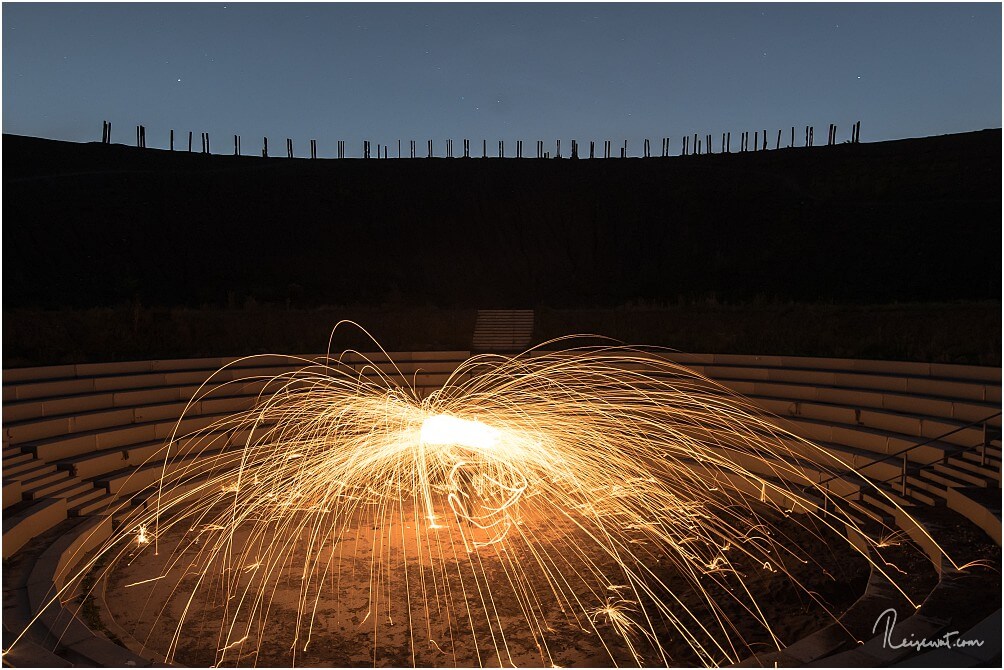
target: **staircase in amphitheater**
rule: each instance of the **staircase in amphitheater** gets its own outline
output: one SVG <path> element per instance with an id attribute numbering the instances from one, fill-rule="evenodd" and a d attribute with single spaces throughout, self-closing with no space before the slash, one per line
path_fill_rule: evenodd
<path id="1" fill-rule="evenodd" d="M 478 310 L 473 338 L 472 349 L 477 352 L 506 352 L 513 353 L 525 350 L 532 338 L 534 325 L 534 310 Z"/>
<path id="2" fill-rule="evenodd" d="M 830 450 L 855 468 L 833 481 L 835 489 L 856 500 L 861 516 L 887 522 L 902 515 L 890 499 L 915 516 L 923 527 L 908 529 L 913 539 L 927 550 L 941 578 L 921 609 L 896 625 L 902 633 L 932 638 L 958 625 L 969 635 L 991 640 L 984 647 L 930 651 L 922 658 L 909 649 L 889 649 L 875 636 L 857 642 L 836 628 L 819 631 L 781 651 L 752 658 L 749 665 L 894 665 L 898 663 L 942 665 L 1000 664 L 1000 617 L 999 600 L 954 612 L 950 595 L 972 584 L 967 575 L 954 571 L 928 538 L 950 537 L 961 528 L 1001 543 L 1001 369 L 952 365 L 841 359 L 672 353 L 668 357 L 737 391 L 774 415 L 779 425 Z M 162 446 L 185 410 L 180 433 L 209 426 L 214 420 L 251 407 L 268 377 L 300 367 L 283 356 L 239 360 L 218 358 L 56 366 L 3 370 L 3 482 L 4 648 L 38 614 L 37 629 L 4 657 L 5 664 L 40 666 L 148 666 L 155 662 L 91 632 L 67 607 L 44 607 L 81 554 L 108 536 L 115 513 L 157 482 L 161 470 L 146 460 Z M 479 312 L 473 348 L 480 351 L 518 350 L 528 343 L 533 327 L 533 311 Z M 470 353 L 456 351 L 394 353 L 389 356 L 420 390 L 437 388 Z M 186 409 L 187 403 L 210 375 L 229 362 L 231 366 L 208 382 L 220 391 Z M 360 358 L 348 360 L 363 375 L 376 373 Z M 375 356 L 378 368 L 391 369 L 386 359 Z M 879 495 L 861 482 L 873 484 L 889 497 Z M 859 604 L 867 606 L 871 585 Z"/>

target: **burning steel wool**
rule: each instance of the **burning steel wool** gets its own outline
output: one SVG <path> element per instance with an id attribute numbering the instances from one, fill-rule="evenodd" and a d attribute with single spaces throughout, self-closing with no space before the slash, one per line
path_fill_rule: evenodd
<path id="1" fill-rule="evenodd" d="M 578 648 L 580 665 L 720 665 L 787 644 L 762 605 L 781 582 L 824 611 L 830 606 L 795 576 L 792 566 L 825 568 L 811 549 L 782 541 L 790 525 L 868 561 L 882 575 L 889 568 L 845 539 L 853 505 L 814 484 L 840 464 L 823 450 L 775 426 L 748 402 L 713 381 L 649 352 L 617 346 L 470 358 L 439 389 L 423 396 L 405 374 L 386 372 L 387 366 L 304 361 L 302 370 L 268 379 L 254 408 L 170 441 L 161 455 L 162 477 L 156 493 L 131 511 L 102 553 L 110 591 L 141 590 L 153 629 L 138 641 L 170 662 L 198 648 L 194 661 L 223 665 L 267 665 L 266 650 L 279 649 L 295 664 L 317 663 L 316 648 L 335 639 L 366 652 L 368 665 L 557 665 L 570 662 L 563 649 Z"/>

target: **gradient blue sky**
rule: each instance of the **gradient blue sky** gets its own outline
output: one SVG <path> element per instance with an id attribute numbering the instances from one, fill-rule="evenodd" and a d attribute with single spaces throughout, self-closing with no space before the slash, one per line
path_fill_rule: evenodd
<path id="1" fill-rule="evenodd" d="M 149 147 L 167 147 L 169 133 L 211 132 L 214 152 L 232 152 L 232 134 L 241 133 L 243 153 L 259 154 L 262 136 L 268 135 L 272 154 L 284 151 L 284 138 L 293 138 L 299 156 L 306 153 L 309 139 L 318 139 L 320 156 L 334 156 L 337 139 L 346 140 L 348 155 L 359 155 L 364 138 L 379 143 L 435 140 L 437 154 L 452 137 L 457 155 L 465 137 L 480 151 L 480 140 L 525 140 L 524 155 L 533 155 L 534 140 L 564 139 L 629 141 L 632 155 L 640 151 L 642 138 L 650 138 L 657 154 L 661 136 L 671 136 L 675 154 L 682 135 L 731 132 L 735 147 L 741 131 L 815 126 L 816 143 L 825 142 L 827 123 L 838 123 L 840 140 L 849 139 L 851 123 L 861 120 L 863 142 L 1001 127 L 1001 4 L 955 4 L 61 4 L 3 4 L 3 132 L 76 141 L 99 141 L 102 119 L 112 121 L 115 142 L 134 143 L 136 124 L 145 124 Z"/>

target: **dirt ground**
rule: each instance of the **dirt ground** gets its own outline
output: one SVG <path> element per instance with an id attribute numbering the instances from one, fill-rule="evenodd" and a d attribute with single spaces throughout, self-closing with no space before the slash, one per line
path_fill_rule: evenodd
<path id="1" fill-rule="evenodd" d="M 694 571 L 679 560 L 682 550 L 660 545 L 648 532 L 617 529 L 605 545 L 569 516 L 528 512 L 504 532 L 480 529 L 454 517 L 438 519 L 435 529 L 409 504 L 369 508 L 338 531 L 306 523 L 302 532 L 261 533 L 242 527 L 231 538 L 218 531 L 187 524 L 161 533 L 157 553 L 138 544 L 108 572 L 105 601 L 113 620 L 146 647 L 190 666 L 361 666 L 406 667 L 685 665 L 724 663 L 794 641 L 832 621 L 862 593 L 868 572 L 866 563 L 844 543 L 812 526 L 808 517 L 773 517 L 773 531 L 757 525 L 750 512 L 747 542 L 771 547 L 764 563 L 737 548 L 729 554 L 729 569 Z"/>

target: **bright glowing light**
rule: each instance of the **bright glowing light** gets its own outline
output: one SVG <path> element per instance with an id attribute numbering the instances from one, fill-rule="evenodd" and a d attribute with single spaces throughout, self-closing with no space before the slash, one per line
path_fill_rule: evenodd
<path id="1" fill-rule="evenodd" d="M 501 435 L 498 430 L 475 420 L 462 419 L 447 415 L 437 415 L 427 418 L 422 424 L 420 435 L 420 441 L 422 445 L 439 446 L 459 445 L 473 449 L 488 450 L 494 449 L 498 445 Z"/>
<path id="2" fill-rule="evenodd" d="M 535 652 L 522 663 L 548 667 L 567 663 L 554 646 L 576 634 L 615 663 L 673 665 L 666 644 L 676 640 L 689 649 L 688 663 L 711 665 L 738 662 L 752 651 L 737 635 L 728 611 L 738 611 L 757 628 L 758 645 L 783 646 L 763 608 L 754 574 L 787 575 L 788 565 L 818 565 L 811 554 L 780 542 L 775 523 L 798 524 L 829 541 L 843 541 L 877 572 L 888 575 L 885 564 L 843 537 L 846 525 L 857 527 L 852 503 L 815 483 L 847 466 L 819 447 L 780 429 L 745 399 L 681 365 L 629 347 L 609 347 L 470 358 L 432 394 L 422 394 L 390 362 L 351 366 L 332 361 L 268 379 L 255 407 L 186 435 L 176 434 L 157 458 L 163 473 L 157 496 L 130 511 L 121 528 L 139 529 L 135 544 L 170 544 L 152 580 L 134 581 L 179 597 L 169 637 L 158 651 L 171 663 L 192 626 L 216 626 L 215 665 L 263 663 L 268 646 L 292 651 L 285 663 L 298 663 L 316 631 L 343 607 L 351 584 L 368 588 L 366 599 L 352 606 L 351 632 L 369 631 L 374 665 L 388 635 L 407 630 L 398 643 L 412 665 L 516 665 L 513 637 Z M 295 623 L 288 639 L 280 639 L 269 617 L 279 590 L 292 582 L 296 595 L 283 601 Z M 124 554 L 119 533 L 97 555 L 111 556 L 109 571 Z M 806 601 L 819 598 L 793 579 Z"/>

